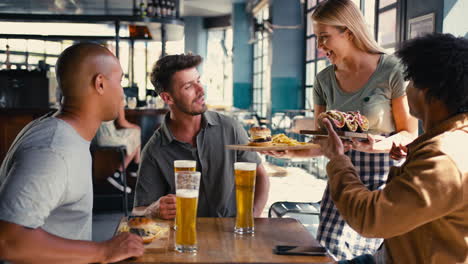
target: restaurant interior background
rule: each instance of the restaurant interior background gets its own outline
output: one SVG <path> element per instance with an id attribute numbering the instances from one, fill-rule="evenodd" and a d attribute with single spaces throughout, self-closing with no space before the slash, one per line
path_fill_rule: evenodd
<path id="1" fill-rule="evenodd" d="M 92 41 L 104 44 L 118 56 L 125 74 L 123 84 L 127 101 L 126 117 L 142 127 L 142 144 L 146 142 L 158 126 L 167 110 L 161 99 L 157 98 L 149 79 L 152 66 L 157 59 L 164 55 L 191 52 L 201 55 L 205 61 L 199 68 L 205 88 L 206 100 L 209 108 L 236 117 L 247 129 L 253 125 L 265 125 L 271 128 L 273 133 L 283 133 L 300 140 L 306 140 L 298 131 L 311 125 L 313 121 L 312 91 L 315 75 L 329 64 L 324 55 L 316 49 L 316 38 L 311 26 L 310 15 L 320 0 L 45 0 L 1 0 L 0 5 L 0 160 L 2 160 L 14 138 L 26 123 L 59 106 L 60 95 L 55 78 L 55 63 L 60 53 L 69 46 L 80 41 Z M 393 53 L 404 40 L 428 32 L 444 32 L 468 38 L 468 0 L 353 0 L 361 9 L 374 36 L 388 53 Z M 120 202 L 107 202 L 114 197 L 125 201 L 123 208 L 131 206 L 131 194 L 127 197 L 106 187 L 104 178 L 112 172 L 108 164 L 120 162 L 121 149 L 93 149 L 93 176 L 96 198 L 106 202 L 95 201 L 95 211 L 119 209 Z M 324 159 L 286 160 L 267 158 L 272 165 L 271 175 L 285 175 L 270 192 L 270 196 L 285 190 L 291 172 L 287 167 L 295 167 L 324 182 Z M 299 194 L 312 200 L 310 191 L 305 190 Z M 134 185 L 134 179 L 127 177 L 129 186 Z M 269 204 L 281 198 L 270 198 Z"/>

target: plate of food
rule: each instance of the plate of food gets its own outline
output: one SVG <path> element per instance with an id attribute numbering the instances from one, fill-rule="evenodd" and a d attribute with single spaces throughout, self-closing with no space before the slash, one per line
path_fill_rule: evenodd
<path id="1" fill-rule="evenodd" d="M 160 222 L 148 217 L 142 216 L 130 216 L 126 217 L 123 217 L 117 228 L 116 235 L 123 232 L 129 232 L 140 236 L 143 240 L 146 249 L 152 249 L 155 251 L 163 251 L 167 250 L 167 242 L 169 238 L 169 233 L 170 229 L 168 224 L 164 222 Z"/>
<path id="2" fill-rule="evenodd" d="M 369 122 L 366 116 L 362 115 L 359 111 L 352 111 L 344 112 L 336 110 L 330 110 L 320 113 L 318 117 L 319 130 L 301 130 L 300 133 L 305 134 L 320 136 L 329 136 L 327 131 L 322 123 L 322 119 L 327 118 L 331 121 L 332 125 L 336 132 L 340 137 L 348 139 L 353 138 L 368 139 Z M 382 136 L 372 135 L 375 137 L 380 137 Z"/>
<path id="3" fill-rule="evenodd" d="M 316 148 L 321 148 L 318 144 L 309 143 L 305 142 L 299 142 L 296 140 L 290 138 L 283 134 L 279 134 L 271 136 L 271 130 L 265 127 L 251 127 L 249 131 L 251 138 L 250 142 L 248 144 L 232 145 L 226 145 L 227 149 L 239 150 L 252 151 L 275 151 L 292 150 L 296 150 Z"/>

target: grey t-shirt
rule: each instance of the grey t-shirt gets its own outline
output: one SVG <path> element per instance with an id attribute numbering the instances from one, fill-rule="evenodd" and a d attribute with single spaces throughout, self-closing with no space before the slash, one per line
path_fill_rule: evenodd
<path id="1" fill-rule="evenodd" d="M 142 151 L 142 157 L 136 189 L 134 206 L 147 206 L 159 199 L 160 197 L 171 193 L 175 195 L 174 168 L 174 160 L 197 160 L 197 171 L 201 171 L 201 182 L 199 194 L 198 217 L 231 217 L 236 215 L 235 187 L 234 176 L 234 162 L 240 161 L 260 163 L 260 157 L 254 152 L 227 150 L 224 145 L 231 144 L 244 144 L 248 142 L 247 133 L 239 123 L 230 117 L 214 112 L 207 111 L 202 116 L 202 128 L 196 138 L 197 146 L 193 147 L 188 143 L 181 142 L 174 138 L 167 124 L 169 113 L 166 117 L 160 128 L 155 132 Z"/>
<path id="2" fill-rule="evenodd" d="M 74 128 L 64 121 L 53 117 L 44 117 L 34 121 L 22 130 L 11 147 L 0 169 L 0 219 L 30 228 L 41 228 L 47 232 L 64 238 L 78 240 L 91 240 L 93 195 L 92 190 L 90 143 L 81 137 Z"/>
<path id="3" fill-rule="evenodd" d="M 325 105 L 327 110 L 334 109 L 342 111 L 354 111 L 358 110 L 369 119 L 369 132 L 377 134 L 386 134 L 395 131 L 395 126 L 392 111 L 391 100 L 399 97 L 405 95 L 406 89 L 401 66 L 396 58 L 390 55 L 381 55 L 377 68 L 368 81 L 360 90 L 352 93 L 345 92 L 339 87 L 334 70 L 334 65 L 329 66 L 319 73 L 317 75 L 314 86 L 314 103 L 317 105 Z"/>

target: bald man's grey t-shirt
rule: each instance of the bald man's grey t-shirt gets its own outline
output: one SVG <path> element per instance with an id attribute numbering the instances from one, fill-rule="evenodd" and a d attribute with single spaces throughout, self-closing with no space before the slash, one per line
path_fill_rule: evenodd
<path id="1" fill-rule="evenodd" d="M 248 144 L 248 137 L 246 131 L 237 121 L 230 117 L 215 112 L 207 111 L 202 116 L 201 130 L 196 137 L 196 148 L 188 143 L 177 140 L 173 135 L 168 126 L 169 114 L 167 114 L 161 126 L 152 136 L 142 151 L 142 157 L 135 194 L 134 206 L 147 206 L 168 194 L 175 194 L 174 165 L 174 160 L 197 160 L 197 171 L 201 171 L 201 179 L 198 203 L 198 217 L 231 217 L 236 215 L 235 187 L 234 174 L 234 162 L 253 162 L 260 164 L 261 160 L 256 152 L 228 150 L 224 145 L 235 144 Z"/>
<path id="2" fill-rule="evenodd" d="M 32 229 L 41 228 L 47 232 L 63 238 L 78 240 L 91 240 L 93 195 L 92 190 L 90 143 L 80 136 L 72 126 L 60 119 L 52 117 L 44 117 L 32 122 L 22 130 L 15 140 L 5 158 L 0 169 L 0 220 L 17 224 Z"/>

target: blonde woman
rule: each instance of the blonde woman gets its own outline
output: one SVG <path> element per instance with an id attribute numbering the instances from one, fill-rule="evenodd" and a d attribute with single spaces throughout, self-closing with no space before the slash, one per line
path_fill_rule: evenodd
<path id="1" fill-rule="evenodd" d="M 361 13 L 355 4 L 349 0 L 328 0 L 320 3 L 312 15 L 313 26 L 317 39 L 317 47 L 323 51 L 332 65 L 326 68 L 317 74 L 314 86 L 314 112 L 315 116 L 329 109 L 336 109 L 342 111 L 358 111 L 367 116 L 370 122 L 370 133 L 387 136 L 379 142 L 369 135 L 369 141 L 361 142 L 354 140 L 348 146 L 349 150 L 347 154 L 351 159 L 360 176 L 360 180 L 371 190 L 380 189 L 384 185 L 389 169 L 395 163 L 388 154 L 393 144 L 400 145 L 406 145 L 414 139 L 417 133 L 417 120 L 410 116 L 402 70 L 396 58 L 385 53 L 372 38 Z M 362 237 L 345 223 L 332 201 L 327 186 L 321 204 L 320 222 L 317 238 L 337 259 L 348 259 L 365 254 L 372 254 L 379 248 L 382 239 L 371 239 Z M 322 155 L 321 150 L 312 150 L 283 153 L 267 153 L 278 157 L 310 157 Z"/>

